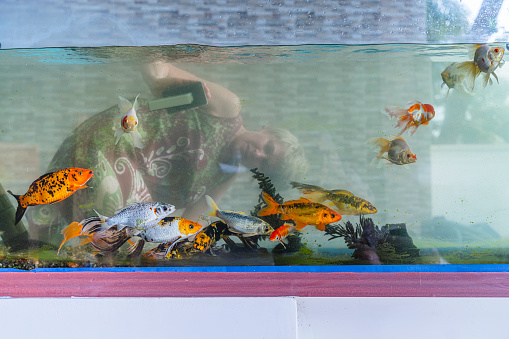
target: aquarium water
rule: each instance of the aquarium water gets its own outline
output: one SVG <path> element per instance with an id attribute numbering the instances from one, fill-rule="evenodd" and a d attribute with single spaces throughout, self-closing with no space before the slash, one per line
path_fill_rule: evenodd
<path id="1" fill-rule="evenodd" d="M 3 188 L 0 230 L 3 267 L 16 267 L 21 261 L 28 267 L 136 266 L 299 265 L 493 263 L 509 263 L 509 175 L 509 117 L 507 113 L 509 81 L 509 70 L 503 67 L 494 70 L 499 79 L 483 88 L 480 75 L 471 95 L 443 85 L 441 74 L 451 63 L 472 61 L 476 46 L 467 44 L 441 45 L 397 44 L 393 45 L 322 45 L 222 47 L 192 45 L 132 47 L 18 49 L 0 50 L 1 93 L 0 156 L 0 183 Z M 239 97 L 243 125 L 252 132 L 268 126 L 288 129 L 302 145 L 309 167 L 301 169 L 294 181 L 333 190 L 345 190 L 373 204 L 377 210 L 375 214 L 343 215 L 340 221 L 327 226 L 325 232 L 310 224 L 286 239 L 288 243 L 271 242 L 268 236 L 248 238 L 249 247 L 235 233 L 219 240 L 206 252 L 186 251 L 157 260 L 142 255 L 160 244 L 148 243 L 134 255 L 128 255 L 129 242 L 111 253 L 99 253 L 90 243 L 80 245 L 79 238 L 68 240 L 57 255 L 58 247 L 64 238 L 57 226 L 49 236 L 30 224 L 28 212 L 37 213 L 43 206 L 29 206 L 20 224 L 14 225 L 14 212 L 19 204 L 6 190 L 22 196 L 37 178 L 46 173 L 55 154 L 74 130 L 97 114 L 117 105 L 119 95 L 133 102 L 138 93 L 141 100 L 152 100 L 154 95 L 143 77 L 144 66 L 153 62 L 169 63 L 206 81 L 222 86 Z M 385 107 L 409 108 L 412 101 L 433 105 L 435 117 L 412 134 L 408 130 L 402 134 L 417 160 L 405 165 L 392 164 L 385 160 L 372 164 L 377 153 L 367 140 L 377 137 L 392 139 L 398 136 L 397 120 L 385 114 Z M 236 178 L 217 204 L 223 210 L 251 213 L 260 202 L 260 186 L 250 168 L 238 165 Z M 299 199 L 303 194 L 284 182 L 274 188 L 285 201 Z M 349 242 L 329 230 L 346 229 L 347 221 L 359 239 Z M 99 190 L 96 171 L 87 188 L 75 192 L 76 197 L 86 190 Z M 207 208 L 199 222 L 205 225 L 220 219 L 209 216 Z M 86 208 L 94 218 L 95 200 L 74 208 Z M 373 222 L 371 235 L 362 234 L 362 227 L 369 220 Z M 98 125 L 97 129 L 108 129 L 114 144 L 113 120 L 109 126 Z M 128 136 L 122 136 L 124 144 L 132 141 Z M 357 248 L 364 238 L 369 243 Z M 67 220 L 66 225 L 81 220 Z M 153 140 L 142 133 L 145 141 Z"/>

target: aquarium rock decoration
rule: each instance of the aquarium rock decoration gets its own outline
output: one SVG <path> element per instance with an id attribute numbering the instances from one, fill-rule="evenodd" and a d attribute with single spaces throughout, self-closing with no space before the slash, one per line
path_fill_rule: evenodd
<path id="1" fill-rule="evenodd" d="M 405 224 L 389 224 L 380 228 L 374 224 L 371 218 L 366 218 L 360 215 L 360 223 L 355 226 L 348 220 L 343 226 L 339 225 L 330 225 L 326 226 L 325 235 L 331 236 L 329 241 L 338 238 L 343 238 L 349 249 L 354 249 L 352 257 L 356 259 L 367 260 L 372 260 L 375 258 L 382 258 L 392 254 L 398 255 L 402 257 L 414 257 L 419 256 L 419 251 L 408 234 Z"/>

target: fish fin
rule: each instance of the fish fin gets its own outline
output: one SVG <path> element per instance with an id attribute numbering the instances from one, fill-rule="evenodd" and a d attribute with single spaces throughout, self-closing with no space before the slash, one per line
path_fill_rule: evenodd
<path id="1" fill-rule="evenodd" d="M 295 202 L 302 203 L 310 203 L 312 202 L 308 199 L 304 197 L 300 197 L 297 201 L 296 199 Z"/>
<path id="2" fill-rule="evenodd" d="M 131 246 L 135 244 L 135 242 L 134 242 L 129 239 L 127 241 Z"/>
<path id="3" fill-rule="evenodd" d="M 497 82 L 498 83 L 499 83 L 498 76 L 494 73 L 496 72 L 492 72 L 492 74 L 496 80 Z"/>
<path id="4" fill-rule="evenodd" d="M 330 191 L 331 193 L 345 195 L 350 197 L 354 197 L 354 194 L 349 191 L 340 189 L 335 189 L 337 190 L 332 190 Z"/>
<path id="5" fill-rule="evenodd" d="M 300 231 L 302 229 L 306 226 L 308 225 L 305 223 L 300 222 L 296 222 L 296 226 L 295 226 L 297 231 Z"/>
<path id="6" fill-rule="evenodd" d="M 389 106 L 391 107 L 385 107 L 384 110 L 386 114 L 387 115 L 391 118 L 396 117 L 396 118 L 405 117 L 408 115 L 409 115 L 408 110 L 399 107 L 393 106 Z"/>
<path id="7" fill-rule="evenodd" d="M 332 208 L 333 208 L 337 209 L 335 204 L 331 201 L 325 201 L 321 203 L 327 207 Z"/>
<path id="8" fill-rule="evenodd" d="M 15 222 L 15 226 L 21 220 L 26 210 L 26 208 L 21 206 L 20 201 L 20 199 L 21 195 L 16 195 L 14 194 L 9 190 L 6 191 L 13 196 L 16 200 L 18 202 L 18 206 L 16 211 Z M 45 176 L 44 174 L 43 176 Z"/>
<path id="9" fill-rule="evenodd" d="M 124 133 L 125 133 L 122 128 L 119 128 L 118 130 L 117 128 L 114 134 L 115 140 L 115 145 L 117 145 L 117 144 Z"/>
<path id="10" fill-rule="evenodd" d="M 64 243 L 73 238 L 83 235 L 82 231 L 83 227 L 83 225 L 77 222 L 73 222 L 61 230 L 61 234 L 65 236 L 57 252 L 57 256 L 58 255 L 60 250 L 64 244 Z"/>
<path id="11" fill-rule="evenodd" d="M 475 80 L 476 77 L 479 76 L 480 72 L 479 68 L 471 61 L 459 63 L 457 67 L 451 72 L 457 72 L 459 76 L 464 76 L 462 83 L 461 81 L 461 86 L 465 86 L 470 93 L 474 90 Z"/>
<path id="12" fill-rule="evenodd" d="M 219 209 L 217 205 L 212 198 L 208 195 L 206 195 L 205 197 L 208 205 L 212 210 L 212 211 L 207 215 L 217 217 L 218 215 Z"/>
<path id="13" fill-rule="evenodd" d="M 118 107 L 119 109 L 121 114 L 124 114 L 128 112 L 133 106 L 133 104 L 128 100 L 120 96 L 119 97 L 119 102 Z"/>
<path id="14" fill-rule="evenodd" d="M 171 251 L 175 246 L 178 243 L 182 241 L 187 239 L 187 237 L 180 237 L 172 243 L 171 244 L 166 250 L 166 252 L 164 256 L 164 258 L 168 258 Z"/>
<path id="15" fill-rule="evenodd" d="M 101 230 L 104 230 L 102 231 L 109 229 L 111 227 L 107 222 L 107 220 L 108 218 L 104 216 L 99 213 L 94 209 L 94 212 L 97 214 L 101 221 Z"/>
<path id="16" fill-rule="evenodd" d="M 315 224 L 316 229 L 320 230 L 321 231 L 325 231 L 325 224 L 321 223 L 316 225 Z"/>
<path id="17" fill-rule="evenodd" d="M 137 252 L 141 252 L 143 249 L 145 242 L 143 239 L 139 239 L 137 242 L 133 243 L 132 241 L 128 240 L 131 244 L 131 245 L 127 250 L 128 254 L 130 255 Z"/>
<path id="18" fill-rule="evenodd" d="M 488 84 L 488 83 L 492 84 L 492 80 L 490 79 L 490 75 L 489 73 L 485 73 L 483 76 L 482 83 L 482 87 L 485 88 Z"/>
<path id="19" fill-rule="evenodd" d="M 137 100 L 141 93 L 139 93 L 136 97 L 134 101 L 133 105 L 132 105 L 135 111 L 138 110 L 139 106 L 138 102 Z"/>
<path id="20" fill-rule="evenodd" d="M 264 192 L 262 192 L 262 196 L 264 201 L 265 201 L 268 206 L 262 209 L 258 212 L 258 216 L 264 216 L 268 215 L 277 214 L 277 209 L 279 205 L 268 193 Z"/>
<path id="21" fill-rule="evenodd" d="M 302 184 L 295 182 L 290 182 L 293 188 L 296 188 L 310 200 L 314 202 L 320 203 L 326 200 L 327 190 L 324 189 L 318 186 L 310 185 L 306 184 Z"/>
<path id="22" fill-rule="evenodd" d="M 90 243 L 92 241 L 92 237 L 94 236 L 90 235 L 80 240 L 79 245 L 84 245 Z"/>
<path id="23" fill-rule="evenodd" d="M 368 144 L 374 148 L 375 148 L 379 149 L 378 154 L 372 159 L 371 164 L 373 166 L 377 166 L 384 153 L 387 153 L 390 149 L 390 140 L 385 138 L 379 137 L 375 137 L 368 140 Z"/>
<path id="24" fill-rule="evenodd" d="M 124 114 L 120 114 L 113 119 L 113 123 L 112 130 L 117 130 L 117 129 L 121 128 L 121 123 L 123 115 Z M 120 124 L 120 127 L 119 126 Z"/>
<path id="25" fill-rule="evenodd" d="M 134 144 L 137 148 L 141 148 L 140 149 L 144 147 L 142 140 L 142 137 L 140 133 L 136 130 L 135 130 L 130 133 L 130 134 Z"/>

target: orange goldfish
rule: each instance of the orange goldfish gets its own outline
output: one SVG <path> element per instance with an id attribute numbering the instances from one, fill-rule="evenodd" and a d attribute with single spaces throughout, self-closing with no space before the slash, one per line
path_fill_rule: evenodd
<path id="1" fill-rule="evenodd" d="M 133 104 L 128 100 L 120 96 L 119 97 L 120 103 L 119 101 L 118 107 L 120 112 L 120 116 L 115 119 L 114 125 L 112 129 L 116 130 L 114 135 L 116 139 L 115 144 L 116 145 L 123 134 L 126 133 L 130 134 L 131 137 L 135 146 L 139 148 L 143 148 L 142 138 L 140 134 L 137 129 L 138 125 L 138 119 L 136 113 L 137 108 L 138 110 L 138 104 L 137 100 L 139 93 Z M 117 129 L 118 122 L 120 122 L 121 127 Z"/>
<path id="2" fill-rule="evenodd" d="M 448 66 L 441 74 L 444 82 L 449 88 L 457 88 L 469 94 L 473 91 L 475 79 L 482 73 L 486 73 L 483 76 L 483 87 L 486 87 L 488 83 L 492 85 L 491 74 L 496 79 L 498 84 L 498 78 L 494 71 L 500 66 L 502 66 L 504 62 L 503 57 L 505 50 L 501 47 L 491 47 L 487 45 L 480 45 L 476 48 L 473 60 L 460 63 L 454 63 Z"/>
<path id="3" fill-rule="evenodd" d="M 314 203 L 302 197 L 298 200 L 287 201 L 282 204 L 279 204 L 271 198 L 269 194 L 263 192 L 263 198 L 268 206 L 262 209 L 258 212 L 258 216 L 264 216 L 274 214 L 282 214 L 281 220 L 291 220 L 295 221 L 297 231 L 308 225 L 314 225 L 318 230 L 325 231 L 325 225 L 341 220 L 341 215 L 329 208 L 319 203 Z"/>
<path id="4" fill-rule="evenodd" d="M 409 146 L 405 140 L 401 137 L 396 137 L 395 139 L 391 140 L 379 137 L 375 138 L 371 138 L 367 142 L 376 147 L 380 148 L 378 155 L 373 159 L 372 164 L 376 164 L 382 158 L 390 161 L 390 163 L 398 165 L 403 165 L 413 163 L 417 161 L 416 155 L 412 153 Z M 387 157 L 383 157 L 384 153 L 387 153 Z"/>
<path id="5" fill-rule="evenodd" d="M 27 192 L 23 195 L 15 195 L 10 190 L 6 191 L 13 196 L 18 201 L 18 207 L 16 212 L 15 225 L 19 222 L 23 216 L 28 206 L 56 203 L 65 199 L 70 196 L 79 189 L 88 188 L 85 184 L 93 175 L 93 170 L 77 168 L 69 168 L 45 174 L 33 182 L 30 186 Z"/>
<path id="6" fill-rule="evenodd" d="M 394 106 L 385 108 L 386 113 L 391 117 L 397 117 L 398 121 L 396 127 L 397 128 L 404 127 L 398 134 L 398 136 L 402 135 L 409 127 L 413 127 L 413 131 L 411 133 L 412 136 L 420 125 L 427 125 L 432 118 L 433 120 L 435 113 L 433 106 L 429 104 L 423 104 L 418 101 L 411 101 L 409 109 L 404 109 Z"/>
<path id="7" fill-rule="evenodd" d="M 284 246 L 283 241 L 287 236 L 293 233 L 297 230 L 296 226 L 288 224 L 285 224 L 274 230 L 270 236 L 270 241 L 274 242 L 278 241 L 279 242 Z"/>

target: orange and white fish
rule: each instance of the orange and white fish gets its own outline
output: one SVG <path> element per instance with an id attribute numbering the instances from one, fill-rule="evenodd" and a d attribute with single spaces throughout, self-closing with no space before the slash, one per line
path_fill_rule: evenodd
<path id="1" fill-rule="evenodd" d="M 272 232 L 269 239 L 273 242 L 280 242 L 284 247 L 283 241 L 287 236 L 297 231 L 297 230 L 296 226 L 288 224 L 284 224 Z"/>
<path id="2" fill-rule="evenodd" d="M 87 188 L 86 183 L 93 175 L 93 170 L 85 169 L 71 167 L 54 172 L 51 172 L 43 175 L 33 182 L 26 193 L 22 195 L 15 195 L 10 190 L 6 191 L 13 196 L 17 200 L 18 204 L 16 213 L 15 224 L 19 222 L 23 216 L 28 206 L 47 204 L 52 204 L 63 200 L 70 196 L 79 189 Z"/>
<path id="3" fill-rule="evenodd" d="M 312 202 L 302 197 L 298 200 L 287 201 L 282 204 L 278 204 L 269 194 L 263 192 L 263 200 L 269 205 L 258 212 L 258 216 L 263 216 L 275 214 L 281 214 L 281 220 L 293 220 L 296 224 L 296 229 L 300 230 L 307 225 L 314 225 L 318 230 L 325 231 L 325 225 L 341 220 L 342 216 L 333 210 L 322 204 Z"/>
<path id="4" fill-rule="evenodd" d="M 113 128 L 111 129 L 115 130 L 115 145 L 117 144 L 120 138 L 124 133 L 128 133 L 131 137 L 135 146 L 139 148 L 143 148 L 142 137 L 138 130 L 138 119 L 136 113 L 137 108 L 138 110 L 138 104 L 137 100 L 140 94 L 137 95 L 135 99 L 133 104 L 128 100 L 120 96 L 119 97 L 119 102 L 118 106 L 120 114 L 120 116 L 115 119 Z M 120 121 L 120 128 L 118 128 L 118 124 Z"/>
<path id="5" fill-rule="evenodd" d="M 392 140 L 387 139 L 379 137 L 375 138 L 368 139 L 368 143 L 375 147 L 379 148 L 379 153 L 374 158 L 372 162 L 373 165 L 378 163 L 379 160 L 383 158 L 393 164 L 399 165 L 403 165 L 413 163 L 417 161 L 416 155 L 412 153 L 409 146 L 405 140 L 401 137 L 397 137 Z M 387 152 L 387 156 L 383 156 Z"/>
<path id="6" fill-rule="evenodd" d="M 449 88 L 457 88 L 469 94 L 473 91 L 475 80 L 481 73 L 484 73 L 482 85 L 486 87 L 488 83 L 492 85 L 491 74 L 496 79 L 498 84 L 498 78 L 495 72 L 496 69 L 504 64 L 503 56 L 505 51 L 504 48 L 496 46 L 494 48 L 484 44 L 477 47 L 474 54 L 473 61 L 468 61 L 460 63 L 454 63 L 448 66 L 441 74 L 444 82 Z"/>
<path id="7" fill-rule="evenodd" d="M 407 109 L 402 108 L 393 106 L 385 108 L 385 112 L 391 117 L 396 117 L 398 120 L 396 128 L 403 128 L 398 134 L 398 136 L 402 135 L 408 128 L 413 127 L 412 136 L 420 125 L 427 125 L 431 119 L 433 119 L 435 115 L 434 107 L 429 104 L 423 104 L 418 101 L 413 101 L 409 103 L 410 107 Z"/>

